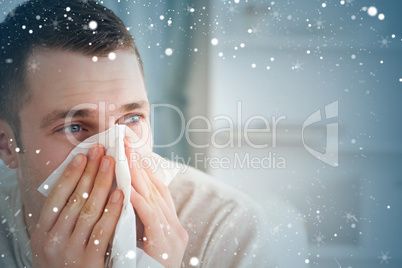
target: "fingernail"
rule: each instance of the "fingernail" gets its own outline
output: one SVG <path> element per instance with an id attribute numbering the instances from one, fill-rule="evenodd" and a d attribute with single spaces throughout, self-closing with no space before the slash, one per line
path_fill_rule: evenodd
<path id="1" fill-rule="evenodd" d="M 83 156 L 80 154 L 79 154 L 75 156 L 73 160 L 73 166 L 77 166 L 81 164 L 83 160 Z"/>
<path id="2" fill-rule="evenodd" d="M 117 190 L 117 191 L 114 192 L 111 197 L 111 200 L 114 204 L 115 203 L 119 200 L 121 196 L 121 192 Z"/>
<path id="3" fill-rule="evenodd" d="M 102 172 L 106 172 L 110 164 L 110 162 L 107 158 L 103 158 L 101 164 L 100 168 Z"/>
<path id="4" fill-rule="evenodd" d="M 89 155 L 90 159 L 95 159 L 97 156 L 99 151 L 98 146 L 94 146 L 96 147 L 92 147 L 90 150 Z"/>

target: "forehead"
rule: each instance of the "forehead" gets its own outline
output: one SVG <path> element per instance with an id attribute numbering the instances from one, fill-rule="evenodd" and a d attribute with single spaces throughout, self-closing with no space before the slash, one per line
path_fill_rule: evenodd
<path id="1" fill-rule="evenodd" d="M 115 105 L 124 100 L 128 102 L 146 98 L 145 86 L 138 59 L 135 54 L 127 51 L 117 50 L 106 56 L 87 56 L 82 54 L 58 50 L 40 50 L 32 53 L 27 61 L 27 71 L 26 82 L 33 104 L 49 108 L 53 107 L 66 108 L 85 102 L 96 102 L 100 101 L 109 102 L 116 102 Z"/>

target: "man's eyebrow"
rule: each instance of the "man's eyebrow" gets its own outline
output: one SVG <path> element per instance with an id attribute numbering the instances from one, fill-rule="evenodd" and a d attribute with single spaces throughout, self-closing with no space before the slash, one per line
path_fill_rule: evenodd
<path id="1" fill-rule="evenodd" d="M 52 112 L 47 115 L 42 119 L 40 127 L 41 129 L 45 129 L 61 119 L 65 119 L 71 116 L 72 114 L 72 117 L 89 118 L 98 118 L 99 113 L 97 110 L 89 109 L 80 109 L 76 110 L 59 110 Z"/>
<path id="2" fill-rule="evenodd" d="M 127 104 L 126 104 L 120 107 L 119 110 L 122 113 L 129 112 L 138 109 L 149 109 L 150 107 L 149 102 L 147 101 L 137 101 L 139 102 L 135 102 Z"/>

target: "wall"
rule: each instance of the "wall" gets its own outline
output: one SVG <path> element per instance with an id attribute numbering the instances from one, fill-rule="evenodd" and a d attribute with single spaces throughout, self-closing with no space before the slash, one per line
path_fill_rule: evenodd
<path id="1" fill-rule="evenodd" d="M 219 159 L 229 158 L 228 169 L 211 164 L 207 165 L 208 172 L 224 181 L 249 193 L 264 205 L 267 215 L 274 219 L 272 231 L 283 239 L 297 240 L 295 224 L 303 224 L 306 229 L 309 246 L 306 250 L 310 265 L 321 267 L 377 267 L 381 263 L 389 263 L 387 267 L 400 267 L 402 248 L 398 242 L 402 237 L 399 227 L 402 223 L 400 212 L 402 207 L 400 165 L 402 158 L 401 128 L 399 123 L 402 107 L 399 103 L 401 99 L 402 36 L 400 11 L 402 6 L 399 1 L 250 1 L 212 1 L 210 22 L 213 27 L 210 39 L 217 38 L 218 44 L 211 42 L 210 64 L 209 117 L 225 115 L 233 121 L 234 131 L 218 134 L 215 141 L 222 146 L 234 137 L 234 148 L 227 146 L 221 149 L 211 145 L 207 157 Z M 302 132 L 304 121 L 319 109 L 322 120 L 305 128 L 304 139 L 306 145 L 322 153 L 329 149 L 331 142 L 338 145 L 338 165 L 334 167 L 315 158 L 303 147 Z M 249 134 L 251 142 L 259 145 L 268 144 L 267 148 L 259 149 L 249 146 L 243 135 L 237 138 L 237 131 L 243 128 L 254 115 L 266 118 L 270 127 L 269 132 Z M 297 259 L 301 252 L 290 243 L 281 246 L 288 257 Z M 337 101 L 337 117 L 326 119 L 325 106 Z M 230 127 L 227 119 L 214 121 L 213 132 Z M 254 159 L 254 165 L 244 166 L 232 165 L 247 156 Z M 254 119 L 251 128 L 262 129 L 267 128 L 261 119 Z M 372 18 L 366 9 L 374 5 L 379 13 Z M 278 123 L 275 132 L 272 116 L 277 119 L 281 116 L 287 117 Z M 338 133 L 327 133 L 327 123 L 338 129 Z M 278 163 L 282 160 L 287 164 L 284 169 Z M 380 12 L 386 16 L 384 20 L 379 19 Z M 289 204 L 285 209 L 277 204 Z M 301 259 L 297 266 L 305 265 Z"/>

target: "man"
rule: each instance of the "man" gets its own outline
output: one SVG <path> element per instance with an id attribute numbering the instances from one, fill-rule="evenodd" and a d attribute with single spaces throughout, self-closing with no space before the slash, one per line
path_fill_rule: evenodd
<path id="1" fill-rule="evenodd" d="M 112 235 L 120 214 L 123 199 L 122 192 L 116 190 L 109 196 L 113 178 L 115 159 L 105 155 L 104 147 L 98 146 L 91 148 L 88 156 L 80 154 L 71 162 L 61 177 L 59 187 L 55 187 L 46 199 L 36 189 L 64 160 L 74 147 L 67 136 L 72 135 L 78 142 L 106 130 L 115 124 L 126 124 L 151 148 L 151 134 L 149 126 L 149 104 L 145 87 L 141 60 L 133 39 L 119 18 L 97 2 L 72 0 L 31 0 L 12 11 L 1 25 L 0 64 L 0 157 L 8 168 L 17 172 L 1 171 L 2 225 L 0 240 L 0 267 L 59 267 L 63 266 L 90 267 L 102 267 L 107 253 L 107 243 Z M 176 176 L 167 189 L 147 168 L 136 170 L 135 165 L 130 170 L 132 185 L 131 202 L 144 228 L 140 245 L 146 253 L 165 267 L 268 267 L 270 261 L 268 245 L 268 226 L 256 205 L 247 197 L 212 180 L 205 174 L 192 168 Z M 131 148 L 127 147 L 126 152 L 129 157 Z M 78 106 L 82 107 L 71 113 Z"/>

